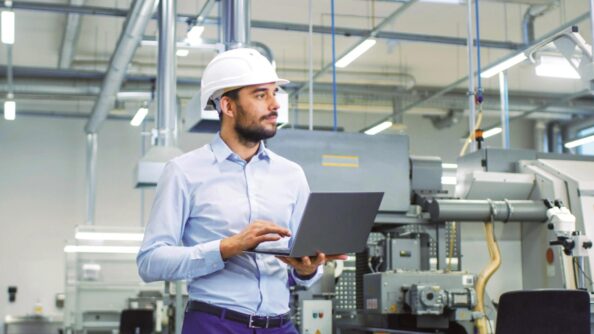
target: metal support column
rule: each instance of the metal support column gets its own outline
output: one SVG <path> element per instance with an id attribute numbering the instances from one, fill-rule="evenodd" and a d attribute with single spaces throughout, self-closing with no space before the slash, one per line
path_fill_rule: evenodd
<path id="1" fill-rule="evenodd" d="M 86 136 L 86 157 L 87 171 L 86 175 L 87 193 L 87 216 L 86 223 L 89 225 L 94 225 L 95 221 L 95 210 L 96 188 L 96 183 L 97 177 L 96 173 L 97 157 L 97 133 L 88 133 Z"/>
<path id="2" fill-rule="evenodd" d="M 159 39 L 158 62 L 157 93 L 157 109 L 156 126 L 158 131 L 157 146 L 175 146 L 173 132 L 177 121 L 176 102 L 176 77 L 175 70 L 176 66 L 175 49 L 176 45 L 175 40 L 175 36 L 176 0 L 161 0 L 159 7 Z"/>
<path id="3" fill-rule="evenodd" d="M 502 146 L 505 150 L 510 148 L 509 119 L 509 109 L 508 86 L 508 78 L 507 71 L 503 71 L 499 73 L 500 102 L 501 100 L 501 117 L 502 139 Z"/>

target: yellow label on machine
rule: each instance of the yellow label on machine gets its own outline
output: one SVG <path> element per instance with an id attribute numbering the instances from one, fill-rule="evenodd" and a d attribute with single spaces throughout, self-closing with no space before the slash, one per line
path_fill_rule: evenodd
<path id="1" fill-rule="evenodd" d="M 331 155 L 323 154 L 322 157 L 322 166 L 327 167 L 333 167 L 354 168 L 359 168 L 359 156 L 337 155 Z"/>

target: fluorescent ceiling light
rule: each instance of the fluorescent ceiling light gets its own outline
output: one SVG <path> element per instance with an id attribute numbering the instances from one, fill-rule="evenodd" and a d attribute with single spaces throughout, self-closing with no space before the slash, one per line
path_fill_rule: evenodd
<path id="1" fill-rule="evenodd" d="M 441 183 L 445 185 L 456 185 L 456 180 L 457 180 L 456 176 L 442 176 L 441 179 Z"/>
<path id="2" fill-rule="evenodd" d="M 99 271 L 101 270 L 101 266 L 100 264 L 92 263 L 85 263 L 82 265 L 82 269 L 86 271 Z"/>
<path id="3" fill-rule="evenodd" d="M 82 240 L 89 240 L 112 241 L 143 241 L 143 233 L 127 233 L 105 232 L 76 232 L 75 239 Z"/>
<path id="4" fill-rule="evenodd" d="M 515 65 L 520 63 L 527 59 L 527 57 L 523 52 L 513 57 L 503 61 L 487 69 L 481 73 L 481 78 L 489 78 L 493 76 L 514 66 Z"/>
<path id="5" fill-rule="evenodd" d="M 1 39 L 2 43 L 7 44 L 14 44 L 15 38 L 15 13 L 12 11 L 2 11 L 0 19 L 1 21 Z"/>
<path id="6" fill-rule="evenodd" d="M 138 126 L 141 124 L 148 113 L 148 108 L 144 107 L 140 107 L 142 108 L 139 108 L 135 115 L 130 122 L 131 125 L 134 126 Z"/>
<path id="7" fill-rule="evenodd" d="M 361 43 L 335 63 L 336 67 L 343 68 L 347 66 L 356 59 L 376 44 L 376 40 L 369 38 Z"/>
<path id="8" fill-rule="evenodd" d="M 393 125 L 393 122 L 391 121 L 385 121 L 365 131 L 364 133 L 368 135 L 374 135 L 383 131 L 389 128 Z"/>
<path id="9" fill-rule="evenodd" d="M 464 3 L 464 0 L 419 0 L 419 2 L 432 3 L 451 4 L 460 4 Z"/>
<path id="10" fill-rule="evenodd" d="M 117 100 L 142 100 L 144 101 L 149 100 L 153 97 L 151 92 L 141 91 L 127 91 L 125 92 L 118 92 L 116 95 Z"/>
<path id="11" fill-rule="evenodd" d="M 580 79 L 580 75 L 565 57 L 541 55 L 539 64 L 535 68 L 535 72 L 537 76 L 546 77 L 560 78 L 571 79 Z"/>
<path id="12" fill-rule="evenodd" d="M 68 245 L 64 247 L 64 253 L 108 253 L 131 254 L 137 254 L 140 247 L 136 246 L 92 246 L 72 245 Z"/>
<path id="13" fill-rule="evenodd" d="M 16 112 L 16 102 L 13 100 L 6 100 L 4 103 L 4 118 L 7 120 L 15 120 Z"/>
<path id="14" fill-rule="evenodd" d="M 180 57 L 185 57 L 189 55 L 189 50 L 187 49 L 179 49 L 176 51 L 176 55 Z"/>
<path id="15" fill-rule="evenodd" d="M 201 44 L 202 40 L 201 36 L 204 30 L 204 26 L 193 26 L 187 33 L 186 37 L 186 41 L 191 44 Z"/>
<path id="16" fill-rule="evenodd" d="M 564 144 L 565 147 L 569 149 L 569 148 L 573 148 L 590 143 L 594 142 L 594 135 L 591 135 L 589 136 L 573 140 L 568 142 Z"/>
<path id="17" fill-rule="evenodd" d="M 485 139 L 496 135 L 502 132 L 502 128 L 500 127 L 496 127 L 491 129 L 490 129 L 483 132 L 483 138 Z"/>
<path id="18" fill-rule="evenodd" d="M 458 165 L 453 163 L 442 163 L 442 168 L 445 169 L 457 169 Z"/>

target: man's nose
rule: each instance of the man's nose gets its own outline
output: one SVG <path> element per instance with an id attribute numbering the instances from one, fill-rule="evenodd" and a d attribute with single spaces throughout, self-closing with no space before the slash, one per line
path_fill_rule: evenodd
<path id="1" fill-rule="evenodd" d="M 280 108 L 280 104 L 276 96 L 272 96 L 270 107 L 270 109 L 275 111 L 279 109 Z"/>

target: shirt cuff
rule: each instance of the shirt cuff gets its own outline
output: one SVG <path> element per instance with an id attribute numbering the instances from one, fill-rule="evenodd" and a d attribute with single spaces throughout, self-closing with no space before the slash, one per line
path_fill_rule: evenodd
<path id="1" fill-rule="evenodd" d="M 323 271 L 319 265 L 314 274 L 309 276 L 310 277 L 300 277 L 297 273 L 294 268 L 291 270 L 291 274 L 297 284 L 302 286 L 309 287 L 315 283 L 322 275 Z"/>
<path id="2" fill-rule="evenodd" d="M 204 275 L 220 270 L 224 268 L 224 262 L 220 250 L 220 244 L 221 240 L 216 240 L 208 242 L 199 244 L 193 247 L 191 254 L 191 262 L 197 261 L 201 264 L 193 266 L 196 270 L 195 275 L 200 276 Z"/>

